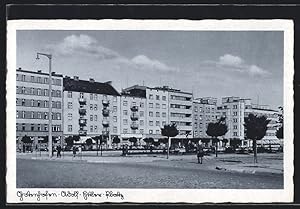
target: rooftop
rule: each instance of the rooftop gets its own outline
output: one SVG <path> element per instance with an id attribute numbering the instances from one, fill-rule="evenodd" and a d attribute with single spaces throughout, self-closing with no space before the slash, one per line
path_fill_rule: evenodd
<path id="1" fill-rule="evenodd" d="M 17 72 L 21 72 L 35 74 L 44 75 L 49 76 L 49 73 L 42 72 L 41 70 L 35 71 L 24 70 L 21 68 L 16 69 Z M 62 74 L 58 74 L 54 72 L 52 72 L 52 76 L 60 77 L 64 77 L 63 76 Z"/>
<path id="2" fill-rule="evenodd" d="M 71 78 L 67 76 L 63 79 L 63 84 L 65 92 L 66 91 L 71 91 L 89 93 L 94 93 L 107 95 L 120 96 L 120 94 L 116 90 L 115 88 L 111 86 L 111 82 L 107 82 L 103 83 L 100 82 L 96 82 L 92 79 L 88 80 L 90 81 L 83 80 L 79 80 L 79 78 L 75 76 L 74 78 Z"/>

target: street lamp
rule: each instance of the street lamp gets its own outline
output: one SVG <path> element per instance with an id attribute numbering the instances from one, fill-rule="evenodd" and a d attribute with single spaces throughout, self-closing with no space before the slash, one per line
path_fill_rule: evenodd
<path id="1" fill-rule="evenodd" d="M 49 124 L 48 133 L 49 133 L 48 140 L 48 145 L 49 157 L 51 158 L 53 153 L 52 151 L 53 147 L 52 142 L 52 77 L 51 64 L 52 56 L 51 54 L 39 53 L 38 51 L 36 59 L 40 59 L 39 56 L 44 56 L 48 58 L 49 60 L 49 117 L 48 115 L 49 120 Z"/>

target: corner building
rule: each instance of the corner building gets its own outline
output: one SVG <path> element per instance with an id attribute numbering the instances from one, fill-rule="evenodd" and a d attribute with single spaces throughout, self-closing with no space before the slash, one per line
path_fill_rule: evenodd
<path id="1" fill-rule="evenodd" d="M 73 79 L 67 76 L 63 79 L 64 91 L 64 137 L 78 135 L 82 138 L 88 138 L 101 135 L 107 139 L 107 146 L 110 147 L 112 143 L 113 138 L 120 135 L 120 94 L 112 87 L 111 82 L 101 83 L 97 82 L 93 79 L 85 80 L 81 80 L 75 75 Z"/>
<path id="2" fill-rule="evenodd" d="M 20 145 L 22 137 L 26 135 L 32 138 L 35 146 L 38 142 L 38 140 L 42 140 L 42 137 L 48 136 L 49 126 L 49 105 L 52 105 L 52 135 L 57 142 L 62 138 L 63 131 L 62 120 L 62 109 L 63 101 L 62 97 L 63 87 L 63 76 L 52 71 L 52 104 L 49 104 L 49 73 L 45 73 L 41 71 L 28 71 L 20 68 L 16 70 L 16 133 L 17 139 Z"/>

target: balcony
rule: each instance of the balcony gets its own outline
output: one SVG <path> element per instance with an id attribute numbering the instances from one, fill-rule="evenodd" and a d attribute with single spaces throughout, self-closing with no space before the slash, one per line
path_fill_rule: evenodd
<path id="1" fill-rule="evenodd" d="M 102 101 L 103 106 L 105 106 L 105 107 L 109 106 L 109 100 L 105 99 L 103 100 Z"/>
<path id="2" fill-rule="evenodd" d="M 87 122 L 87 119 L 79 119 L 79 125 L 82 126 L 86 126 Z"/>
<path id="3" fill-rule="evenodd" d="M 103 126 L 105 127 L 109 127 L 109 121 L 107 120 L 103 120 L 102 123 Z"/>
<path id="4" fill-rule="evenodd" d="M 79 98 L 78 101 L 79 99 L 79 104 L 82 105 L 86 105 L 86 98 Z"/>
<path id="5" fill-rule="evenodd" d="M 132 113 L 131 116 L 130 116 L 132 121 L 135 121 L 139 119 L 138 114 L 136 113 Z"/>
<path id="6" fill-rule="evenodd" d="M 138 129 L 138 123 L 134 122 L 131 124 L 131 129 L 135 130 Z"/>
<path id="7" fill-rule="evenodd" d="M 136 105 L 132 105 L 131 108 L 132 111 L 134 112 L 138 111 L 138 106 Z"/>
<path id="8" fill-rule="evenodd" d="M 109 115 L 109 110 L 108 109 L 104 109 L 102 110 L 102 114 L 104 117 L 108 117 Z"/>
<path id="9" fill-rule="evenodd" d="M 86 115 L 86 109 L 80 108 L 79 110 L 79 114 L 82 115 Z"/>

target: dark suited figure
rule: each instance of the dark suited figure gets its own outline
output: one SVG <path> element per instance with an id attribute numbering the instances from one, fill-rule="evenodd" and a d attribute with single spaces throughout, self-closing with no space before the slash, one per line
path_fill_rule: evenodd
<path id="1" fill-rule="evenodd" d="M 203 146 L 201 144 L 197 144 L 197 155 L 198 163 L 201 164 L 202 164 L 202 161 L 204 154 Z"/>

